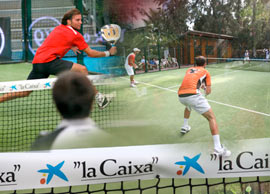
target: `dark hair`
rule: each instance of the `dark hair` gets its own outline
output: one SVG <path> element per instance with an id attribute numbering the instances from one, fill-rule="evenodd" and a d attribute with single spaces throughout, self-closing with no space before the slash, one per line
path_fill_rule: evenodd
<path id="1" fill-rule="evenodd" d="M 63 25 L 67 25 L 67 20 L 71 20 L 74 15 L 81 15 L 81 13 L 78 9 L 74 8 L 70 10 L 65 13 L 63 17 L 61 22 Z"/>
<path id="2" fill-rule="evenodd" d="M 55 103 L 58 110 L 61 114 L 63 118 L 67 119 L 71 119 L 84 118 L 89 116 L 93 103 L 95 94 L 95 90 L 91 82 L 84 74 L 77 72 L 72 72 L 68 71 L 61 74 L 58 78 L 53 88 L 53 98 Z"/>
<path id="3" fill-rule="evenodd" d="M 204 66 L 204 65 L 206 62 L 206 60 L 204 56 L 199 56 L 195 58 L 196 64 L 196 66 Z"/>

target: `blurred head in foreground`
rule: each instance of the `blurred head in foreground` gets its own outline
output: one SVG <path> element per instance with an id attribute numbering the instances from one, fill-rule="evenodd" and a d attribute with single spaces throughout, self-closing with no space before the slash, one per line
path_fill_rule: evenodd
<path id="1" fill-rule="evenodd" d="M 86 76 L 81 73 L 68 71 L 61 74 L 58 78 L 53 88 L 53 98 L 57 108 L 64 119 L 78 119 L 88 117 L 92 108 L 95 95 L 95 91 L 93 86 L 90 80 Z"/>

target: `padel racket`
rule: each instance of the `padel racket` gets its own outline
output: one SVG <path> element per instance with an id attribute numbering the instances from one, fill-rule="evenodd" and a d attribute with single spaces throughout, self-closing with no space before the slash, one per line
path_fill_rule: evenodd
<path id="1" fill-rule="evenodd" d="M 101 34 L 103 38 L 113 46 L 115 46 L 116 42 L 120 39 L 121 34 L 121 30 L 120 26 L 119 26 L 115 24 L 110 24 L 103 26 L 101 29 Z"/>

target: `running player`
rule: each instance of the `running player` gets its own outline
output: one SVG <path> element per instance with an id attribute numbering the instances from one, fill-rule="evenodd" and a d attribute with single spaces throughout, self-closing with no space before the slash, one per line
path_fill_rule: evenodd
<path id="1" fill-rule="evenodd" d="M 224 147 L 220 142 L 220 139 L 218 127 L 214 113 L 205 97 L 200 93 L 200 87 L 205 84 L 204 88 L 207 95 L 211 93 L 211 78 L 209 72 L 205 69 L 206 65 L 206 60 L 204 56 L 196 57 L 196 66 L 189 68 L 186 72 L 185 76 L 181 85 L 178 91 L 179 100 L 182 104 L 186 106 L 184 113 L 184 123 L 181 129 L 181 133 L 185 134 L 185 133 L 189 132 L 191 128 L 188 124 L 188 120 L 190 117 L 191 111 L 192 109 L 203 116 L 208 120 L 210 128 L 214 143 L 214 155 L 230 156 L 231 152 Z"/>
<path id="2" fill-rule="evenodd" d="M 130 86 L 132 87 L 136 87 L 135 83 L 136 85 L 138 82 L 134 80 L 134 69 L 138 68 L 137 67 L 137 65 L 135 63 L 135 57 L 140 51 L 140 49 L 136 48 L 134 48 L 132 53 L 129 54 L 126 59 L 125 64 L 125 68 L 127 72 L 127 73 L 130 77 Z"/>
<path id="3" fill-rule="evenodd" d="M 42 44 L 37 50 L 33 60 L 33 67 L 27 79 L 38 79 L 47 78 L 51 75 L 56 75 L 64 71 L 68 70 L 76 72 L 80 72 L 86 75 L 88 74 L 87 68 L 83 65 L 64 60 L 61 59 L 70 49 L 77 53 L 81 50 L 85 52 L 89 57 L 107 57 L 116 53 L 116 47 L 112 47 L 109 51 L 101 52 L 91 49 L 85 41 L 82 35 L 77 31 L 81 29 L 82 19 L 82 15 L 78 9 L 74 8 L 65 13 L 62 19 L 61 25 L 57 26 L 49 35 Z M 2 102 L 13 99 L 19 97 L 24 97 L 29 95 L 33 91 L 29 91 L 25 92 L 9 93 L 0 97 L 0 102 Z M 106 106 L 110 103 L 106 96 L 102 94 L 96 90 L 96 101 L 100 109 L 107 107 Z"/>

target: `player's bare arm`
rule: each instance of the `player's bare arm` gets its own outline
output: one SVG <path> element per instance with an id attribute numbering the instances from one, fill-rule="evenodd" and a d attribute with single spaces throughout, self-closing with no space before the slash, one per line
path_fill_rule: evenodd
<path id="1" fill-rule="evenodd" d="M 211 92 L 211 86 L 206 86 L 206 91 L 205 89 L 206 95 L 209 95 Z"/>
<path id="2" fill-rule="evenodd" d="M 93 49 L 92 49 L 89 47 L 87 47 L 87 48 L 83 50 L 89 57 L 97 58 L 100 57 L 106 57 L 106 53 L 104 52 L 97 51 Z M 117 51 L 117 48 L 115 47 L 111 47 L 109 51 L 110 56 L 111 55 L 115 55 Z"/>

